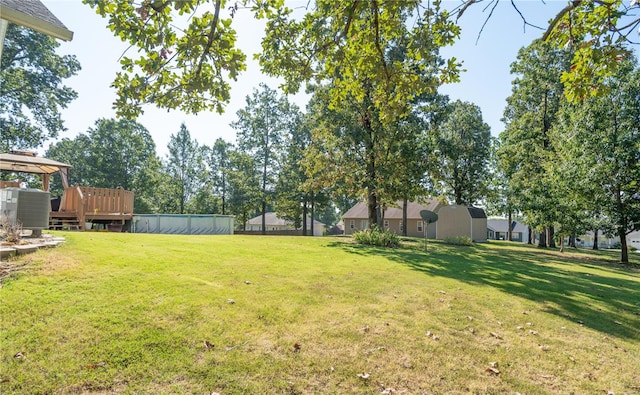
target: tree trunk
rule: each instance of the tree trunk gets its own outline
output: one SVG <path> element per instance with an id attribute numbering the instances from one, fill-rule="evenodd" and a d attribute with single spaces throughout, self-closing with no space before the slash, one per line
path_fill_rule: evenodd
<path id="1" fill-rule="evenodd" d="M 592 249 L 594 250 L 598 250 L 599 249 L 598 244 L 598 229 L 594 230 L 594 236 L 593 245 Z"/>
<path id="2" fill-rule="evenodd" d="M 508 241 L 512 241 L 512 227 L 513 229 L 512 222 L 512 212 L 509 208 L 508 215 L 508 230 L 507 239 Z"/>
<path id="3" fill-rule="evenodd" d="M 261 209 L 262 215 L 261 221 L 262 235 L 265 235 L 266 233 L 266 200 L 263 200 Z"/>
<path id="4" fill-rule="evenodd" d="M 559 239 L 560 247 L 560 251 L 561 253 L 564 252 L 564 237 L 562 234 Z"/>
<path id="5" fill-rule="evenodd" d="M 527 244 L 532 245 L 533 243 L 533 232 L 531 226 L 528 226 L 528 239 Z"/>
<path id="6" fill-rule="evenodd" d="M 306 198 L 305 201 L 303 203 L 303 210 L 302 217 L 303 215 L 302 222 L 303 230 L 302 234 L 303 236 L 307 236 L 307 212 L 308 208 L 307 207 L 307 203 Z"/>
<path id="7" fill-rule="evenodd" d="M 545 248 L 547 247 L 547 237 L 546 228 L 543 228 L 539 233 L 539 238 L 538 247 Z"/>
<path id="8" fill-rule="evenodd" d="M 311 225 L 311 236 L 314 236 L 314 232 L 315 204 L 315 197 L 312 191 L 311 200 L 311 219 L 310 217 Z"/>
<path id="9" fill-rule="evenodd" d="M 629 263 L 628 252 L 625 228 L 619 226 L 618 230 L 618 234 L 620 239 L 621 249 L 621 263 Z"/>
<path id="10" fill-rule="evenodd" d="M 548 235 L 548 244 L 550 248 L 555 248 L 557 247 L 555 241 L 555 230 L 553 226 L 549 226 L 547 229 Z"/>
<path id="11" fill-rule="evenodd" d="M 402 234 L 403 236 L 407 236 L 407 213 L 408 199 L 405 197 L 403 200 L 403 204 L 402 223 Z"/>
<path id="12" fill-rule="evenodd" d="M 576 241 L 576 234 L 574 233 L 569 236 L 568 246 L 573 248 L 577 248 Z"/>

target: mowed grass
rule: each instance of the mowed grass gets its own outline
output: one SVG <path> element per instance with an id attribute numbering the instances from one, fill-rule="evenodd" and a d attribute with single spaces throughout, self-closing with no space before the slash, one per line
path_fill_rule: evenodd
<path id="1" fill-rule="evenodd" d="M 60 247 L 26 256 L 28 269 L 4 281 L 0 290 L 0 394 L 103 394 L 112 393 L 153 394 L 305 394 L 309 393 L 412 394 L 468 393 L 525 394 L 640 394 L 640 278 L 638 254 L 631 254 L 635 268 L 615 264 L 616 252 L 570 251 L 564 254 L 505 242 L 462 247 L 430 242 L 426 253 L 419 241 L 405 241 L 405 248 L 391 250 L 355 245 L 347 238 L 148 235 L 86 232 L 64 234 L 68 241 Z"/>

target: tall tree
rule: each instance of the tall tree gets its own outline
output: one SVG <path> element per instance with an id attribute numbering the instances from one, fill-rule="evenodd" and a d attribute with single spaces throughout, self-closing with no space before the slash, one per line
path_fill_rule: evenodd
<path id="1" fill-rule="evenodd" d="M 56 138 L 60 132 L 66 130 L 61 117 L 60 110 L 77 97 L 77 92 L 63 85 L 63 80 L 77 74 L 81 66 L 73 55 L 58 56 L 54 51 L 60 44 L 53 38 L 25 27 L 9 24 L 6 33 L 0 66 L 0 151 L 7 151 L 13 149 L 34 149 L 42 146 L 46 140 Z"/>
<path id="2" fill-rule="evenodd" d="M 204 164 L 203 153 L 197 141 L 191 139 L 191 136 L 184 122 L 177 133 L 171 135 L 168 145 L 168 154 L 166 166 L 167 171 L 175 188 L 175 194 L 170 198 L 177 203 L 177 209 L 179 214 L 185 213 L 185 208 L 187 204 L 196 194 L 205 181 L 202 178 L 204 171 Z"/>
<path id="3" fill-rule="evenodd" d="M 275 185 L 282 157 L 285 139 L 292 125 L 292 119 L 299 110 L 296 106 L 291 104 L 284 96 L 279 96 L 276 91 L 261 83 L 258 89 L 254 89 L 251 97 L 247 96 L 245 108 L 237 111 L 238 120 L 230 125 L 237 130 L 237 142 L 239 150 L 252 156 L 253 162 L 261 172 L 260 188 L 261 195 L 262 232 L 266 232 L 265 218 L 267 206 L 273 203 Z"/>
<path id="4" fill-rule="evenodd" d="M 549 168 L 548 163 L 553 157 L 550 132 L 556 121 L 558 110 L 563 100 L 563 87 L 559 77 L 569 66 L 570 55 L 568 51 L 556 49 L 541 41 L 537 40 L 527 47 L 520 50 L 516 60 L 511 67 L 511 72 L 517 76 L 512 83 L 512 93 L 507 102 L 503 120 L 506 125 L 505 131 L 500 134 L 501 143 L 498 155 L 505 161 L 504 166 L 510 170 L 509 190 L 512 194 L 512 202 L 520 208 L 529 223 L 542 231 L 539 246 L 554 245 L 553 224 L 557 221 L 555 209 L 559 203 L 548 185 L 551 181 L 547 176 Z"/>
<path id="5" fill-rule="evenodd" d="M 490 171 L 489 166 L 491 144 L 490 127 L 483 121 L 480 108 L 474 104 L 457 100 L 451 104 L 446 119 L 434 136 L 437 161 L 433 169 L 437 182 L 456 204 L 467 205 L 472 205 L 486 196 Z"/>
<path id="6" fill-rule="evenodd" d="M 261 198 L 260 183 L 260 172 L 256 170 L 254 159 L 251 155 L 240 151 L 232 150 L 229 155 L 230 165 L 228 174 L 229 188 L 229 198 L 228 203 L 230 213 L 236 216 L 236 224 L 240 229 L 245 230 L 247 221 L 260 211 L 256 208 L 260 205 Z"/>
<path id="7" fill-rule="evenodd" d="M 227 203 L 229 188 L 230 155 L 233 149 L 233 145 L 219 137 L 209 151 L 208 158 L 208 162 L 213 191 L 213 193 L 219 197 L 221 201 L 221 211 L 222 215 L 226 215 Z"/>
<path id="8" fill-rule="evenodd" d="M 447 12 L 440 9 L 438 0 L 423 8 L 420 2 L 376 1 L 341 3 L 319 0 L 303 18 L 293 18 L 291 10 L 282 9 L 272 15 L 267 24 L 267 31 L 260 60 L 265 73 L 285 78 L 284 89 L 288 92 L 296 92 L 302 83 L 309 82 L 322 85 L 329 109 L 340 111 L 350 107 L 352 127 L 342 123 L 345 133 L 332 129 L 360 145 L 363 152 L 361 159 L 350 165 L 360 165 L 368 207 L 370 227 L 381 221 L 380 211 L 385 202 L 385 185 L 379 183 L 388 179 L 384 162 L 390 148 L 402 138 L 396 127 L 408 114 L 415 99 L 425 93 L 433 93 L 440 82 L 458 79 L 458 63 L 453 59 L 443 64 L 438 55 L 439 48 L 453 43 L 460 30 L 450 19 Z"/>
<path id="9" fill-rule="evenodd" d="M 588 98 L 576 105 L 563 107 L 563 121 L 556 132 L 559 136 L 554 141 L 556 150 L 563 168 L 572 170 L 573 177 L 567 178 L 571 181 L 566 190 L 569 199 L 587 204 L 587 212 L 596 220 L 608 219 L 608 225 L 603 229 L 610 230 L 620 238 L 621 246 L 621 262 L 628 263 L 626 239 L 627 234 L 640 228 L 640 71 L 635 60 L 627 60 L 619 72 L 607 81 L 607 94 L 600 97 Z M 584 202 L 586 197 L 590 202 Z"/>

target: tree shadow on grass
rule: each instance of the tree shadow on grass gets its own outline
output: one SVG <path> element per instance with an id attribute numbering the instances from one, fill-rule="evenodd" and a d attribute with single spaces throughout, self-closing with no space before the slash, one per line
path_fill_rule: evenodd
<path id="1" fill-rule="evenodd" d="M 416 271 L 431 276 L 440 276 L 454 279 L 470 284 L 485 285 L 544 305 L 544 311 L 616 337 L 640 340 L 640 272 L 585 262 L 570 256 L 560 257 L 527 247 L 517 248 L 495 248 L 485 245 L 476 245 L 472 247 L 451 246 L 442 244 L 431 246 L 428 252 L 409 248 L 386 249 L 339 242 L 329 244 L 350 253 L 368 256 L 377 255 L 407 266 Z"/>

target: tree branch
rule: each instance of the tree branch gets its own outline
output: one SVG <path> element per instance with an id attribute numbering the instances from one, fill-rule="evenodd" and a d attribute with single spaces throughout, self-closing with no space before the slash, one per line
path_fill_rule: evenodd
<path id="1" fill-rule="evenodd" d="M 543 41 L 547 41 L 553 31 L 559 22 L 567 13 L 576 8 L 581 4 L 583 0 L 573 0 L 564 8 L 558 13 L 549 25 L 542 38 Z"/>
<path id="2" fill-rule="evenodd" d="M 206 45 L 200 58 L 195 74 L 197 78 L 200 74 L 201 70 L 206 57 L 206 54 L 210 51 L 213 44 L 217 23 L 219 18 L 219 14 L 221 6 L 221 0 L 216 0 L 214 17 L 211 25 L 211 29 L 208 35 L 208 40 Z"/>

